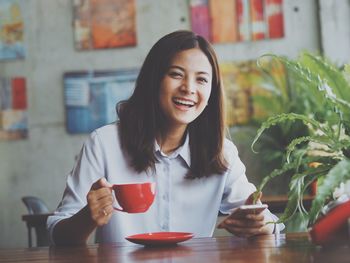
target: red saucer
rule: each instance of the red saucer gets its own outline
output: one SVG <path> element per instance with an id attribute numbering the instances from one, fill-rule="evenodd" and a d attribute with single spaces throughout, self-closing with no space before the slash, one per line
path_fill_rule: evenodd
<path id="1" fill-rule="evenodd" d="M 149 233 L 139 234 L 133 235 L 126 237 L 127 240 L 134 243 L 148 246 L 153 245 L 171 245 L 179 243 L 192 238 L 194 235 L 193 233 L 179 232 L 155 232 L 153 233 Z"/>

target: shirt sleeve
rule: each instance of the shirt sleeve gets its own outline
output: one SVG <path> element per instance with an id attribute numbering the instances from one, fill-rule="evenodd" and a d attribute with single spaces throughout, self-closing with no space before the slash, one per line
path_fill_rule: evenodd
<path id="1" fill-rule="evenodd" d="M 238 151 L 236 147 L 233 143 L 229 141 L 225 141 L 224 152 L 224 156 L 228 163 L 228 170 L 226 171 L 225 180 L 224 192 L 223 197 L 221 202 L 220 211 L 224 214 L 229 214 L 235 208 L 243 204 L 249 196 L 251 194 L 256 190 L 256 187 L 251 183 L 248 180 L 245 173 L 246 169 L 244 165 L 240 159 L 238 155 Z"/>
<path id="2" fill-rule="evenodd" d="M 49 233 L 50 242 L 54 244 L 52 236 L 53 230 L 57 223 L 62 220 L 70 217 L 82 209 L 87 204 L 86 197 L 93 183 L 104 176 L 103 153 L 97 132 L 95 131 L 90 136 L 88 140 L 84 143 L 74 167 L 67 177 L 66 188 L 65 188 L 62 200 L 52 216 L 48 217 L 47 226 Z"/>
<path id="3" fill-rule="evenodd" d="M 225 157 L 228 162 L 228 169 L 226 173 L 226 178 L 223 197 L 221 203 L 220 208 L 220 212 L 224 214 L 230 214 L 234 208 L 244 204 L 246 200 L 252 193 L 256 191 L 256 187 L 251 183 L 248 180 L 246 176 L 246 169 L 239 157 L 237 148 L 233 143 L 229 141 L 225 141 L 225 145 L 224 150 Z M 275 222 L 278 220 L 278 217 L 273 214 L 267 209 L 265 214 Z M 274 233 L 278 233 L 284 229 L 284 224 L 276 224 L 275 227 Z"/>

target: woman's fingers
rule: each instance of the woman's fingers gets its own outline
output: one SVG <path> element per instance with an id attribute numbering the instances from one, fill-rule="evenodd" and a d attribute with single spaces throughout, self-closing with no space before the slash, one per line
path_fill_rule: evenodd
<path id="1" fill-rule="evenodd" d="M 95 182 L 93 184 L 91 188 L 91 190 L 96 190 L 102 188 L 111 188 L 112 186 L 112 184 L 111 184 L 103 177 L 99 179 Z"/>
<path id="2" fill-rule="evenodd" d="M 106 198 L 102 200 L 100 198 L 99 202 L 92 204 L 89 205 L 90 210 L 91 214 L 91 217 L 95 222 L 98 226 L 101 226 L 108 223 L 109 220 L 112 215 L 113 211 L 113 208 L 111 198 L 106 197 Z"/>
<path id="3" fill-rule="evenodd" d="M 91 200 L 89 204 L 90 208 L 95 209 L 100 209 L 108 206 L 112 206 L 113 202 L 113 199 L 111 194 L 107 195 L 102 198 L 95 200 Z"/>
<path id="4" fill-rule="evenodd" d="M 240 223 L 239 225 L 233 224 L 228 224 L 224 221 L 221 226 L 221 228 L 224 228 L 229 232 L 239 237 L 248 237 L 256 235 L 261 234 L 261 228 L 262 230 L 264 226 L 252 226 L 254 225 L 248 226 L 241 226 L 242 224 Z"/>
<path id="5" fill-rule="evenodd" d="M 113 202 L 112 191 L 110 187 L 111 185 L 107 182 L 105 178 L 101 178 L 94 183 L 91 188 L 87 195 L 87 201 L 91 216 L 92 220 L 99 226 L 107 224 L 112 215 L 113 209 L 113 205 L 112 207 Z"/>
<path id="6" fill-rule="evenodd" d="M 242 216 L 238 217 L 232 217 L 226 218 L 223 222 L 219 224 L 219 228 L 224 228 L 228 231 L 237 236 L 242 237 L 249 237 L 254 235 L 267 234 L 271 234 L 274 228 L 273 224 L 265 224 L 268 220 L 265 213 L 263 212 L 257 214 L 246 214 L 243 218 Z"/>
<path id="7" fill-rule="evenodd" d="M 264 216 L 263 212 L 259 214 L 248 214 L 247 213 L 246 218 L 250 220 L 260 221 L 264 221 L 265 216 Z"/>
<path id="8" fill-rule="evenodd" d="M 111 196 L 112 191 L 111 190 L 110 188 L 99 188 L 101 189 L 94 190 L 90 190 L 88 193 L 87 197 L 88 201 L 96 201 L 100 199 L 102 199 L 107 196 Z"/>
<path id="9" fill-rule="evenodd" d="M 225 222 L 226 225 L 228 226 L 237 227 L 246 228 L 257 227 L 261 227 L 265 225 L 264 221 L 262 220 L 247 220 L 249 219 L 243 220 L 231 219 L 227 219 Z"/>
<path id="10" fill-rule="evenodd" d="M 236 236 L 243 237 L 248 237 L 256 235 L 261 234 L 261 227 L 255 228 L 247 228 L 233 227 L 229 227 L 225 229 L 229 230 L 228 231 L 236 235 Z"/>

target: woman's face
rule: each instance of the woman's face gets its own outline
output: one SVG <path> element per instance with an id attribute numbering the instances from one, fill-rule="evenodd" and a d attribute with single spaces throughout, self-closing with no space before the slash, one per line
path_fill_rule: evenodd
<path id="1" fill-rule="evenodd" d="M 168 121 L 170 128 L 177 128 L 183 126 L 184 128 L 198 117 L 202 113 L 206 106 L 210 97 L 212 82 L 212 67 L 206 55 L 199 48 L 192 48 L 178 53 L 174 56 L 161 82 L 160 91 L 160 106 Z"/>

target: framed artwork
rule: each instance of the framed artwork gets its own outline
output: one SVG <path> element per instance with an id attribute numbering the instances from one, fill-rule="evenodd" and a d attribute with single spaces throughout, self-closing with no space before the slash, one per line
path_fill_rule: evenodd
<path id="1" fill-rule="evenodd" d="M 257 41 L 265 39 L 276 39 L 284 37 L 284 23 L 283 0 L 222 0 L 218 1 L 214 0 L 190 0 L 189 4 L 190 8 L 191 22 L 191 26 L 193 31 L 209 40 L 213 43 L 231 43 L 245 41 Z"/>
<path id="2" fill-rule="evenodd" d="M 13 140 L 26 138 L 28 134 L 27 107 L 26 82 L 25 78 L 21 77 L 16 77 L 12 78 L 0 78 L 0 138 L 2 140 Z"/>
<path id="3" fill-rule="evenodd" d="M 24 24 L 22 15 L 21 10 L 21 0 L 2 0 L 0 3 L 0 60 L 15 59 L 25 58 L 25 51 L 23 39 L 24 37 Z"/>
<path id="4" fill-rule="evenodd" d="M 89 50 L 115 48 L 129 46 L 135 46 L 137 42 L 136 37 L 136 21 L 135 0 L 73 0 L 74 6 L 74 24 L 75 46 L 77 50 Z"/>
<path id="5" fill-rule="evenodd" d="M 117 103 L 130 97 L 133 91 L 139 70 L 131 69 L 132 70 L 108 71 L 82 72 L 69 72 L 64 74 L 64 88 L 66 115 L 66 126 L 68 133 L 89 133 L 97 128 L 117 120 L 116 109 Z"/>
<path id="6" fill-rule="evenodd" d="M 211 38 L 210 25 L 210 17 L 209 13 L 208 0 L 190 0 L 190 8 L 191 20 L 192 30 L 198 34 L 206 38 L 206 39 L 210 39 Z"/>
<path id="7" fill-rule="evenodd" d="M 237 21 L 236 2 L 231 0 L 223 0 L 217 1 L 213 0 L 209 0 L 209 6 L 211 21 L 211 41 L 214 43 L 219 43 L 238 42 L 238 30 Z"/>

